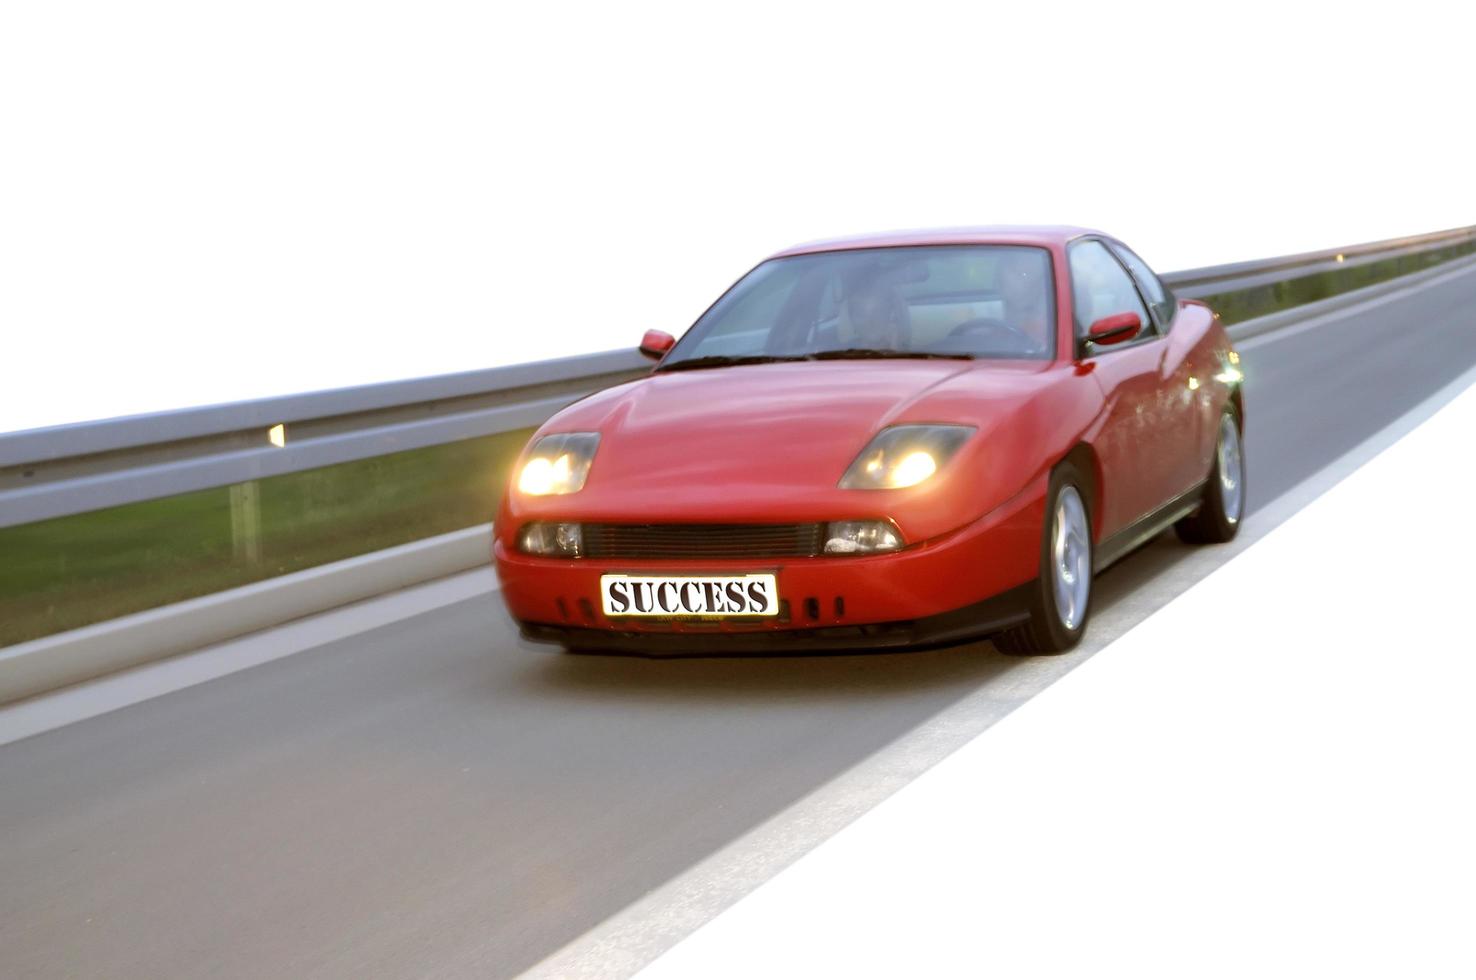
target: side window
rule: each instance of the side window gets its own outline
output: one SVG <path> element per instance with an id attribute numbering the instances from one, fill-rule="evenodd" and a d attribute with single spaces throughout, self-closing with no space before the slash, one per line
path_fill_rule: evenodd
<path id="1" fill-rule="evenodd" d="M 1171 323 L 1177 303 L 1173 296 L 1141 258 L 1120 243 L 1114 243 L 1113 250 L 1129 269 L 1141 288 L 1161 325 L 1165 328 Z"/>
<path id="2" fill-rule="evenodd" d="M 1143 336 L 1155 336 L 1153 323 L 1131 278 L 1123 267 L 1101 241 L 1092 239 L 1074 243 L 1069 250 L 1069 262 L 1072 284 L 1076 336 L 1085 336 L 1090 324 L 1104 317 L 1127 312 L 1137 313 L 1144 324 Z"/>

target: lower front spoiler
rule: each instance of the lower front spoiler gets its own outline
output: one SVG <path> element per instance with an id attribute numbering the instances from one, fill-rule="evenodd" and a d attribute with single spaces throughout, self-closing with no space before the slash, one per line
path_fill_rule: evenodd
<path id="1" fill-rule="evenodd" d="M 915 620 L 805 629 L 763 629 L 707 632 L 691 628 L 681 631 L 599 629 L 530 622 L 519 623 L 523 637 L 531 641 L 561 644 L 570 650 L 657 656 L 704 656 L 765 653 L 843 652 L 854 650 L 895 650 L 940 646 L 978 639 L 1024 622 L 1029 616 L 1029 597 L 1033 582 L 968 606 Z"/>

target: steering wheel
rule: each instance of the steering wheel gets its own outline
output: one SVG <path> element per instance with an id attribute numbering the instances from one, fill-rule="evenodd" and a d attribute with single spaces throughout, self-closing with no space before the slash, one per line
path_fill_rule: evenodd
<path id="1" fill-rule="evenodd" d="M 1008 336 L 1010 341 L 1004 349 L 1022 352 L 1036 352 L 1039 346 L 1035 341 L 1017 328 L 997 318 L 985 316 L 968 319 L 954 326 L 945 337 L 946 341 L 969 334 L 979 333 Z"/>

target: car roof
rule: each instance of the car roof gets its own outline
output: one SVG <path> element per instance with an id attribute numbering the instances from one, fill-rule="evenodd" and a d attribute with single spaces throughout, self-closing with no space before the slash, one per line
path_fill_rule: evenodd
<path id="1" fill-rule="evenodd" d="M 1041 246 L 1058 246 L 1083 235 L 1100 235 L 1104 234 L 1087 228 L 1071 226 L 997 225 L 931 229 L 898 230 L 826 239 L 799 244 L 775 253 L 769 258 L 852 249 L 923 245 L 990 244 L 1017 244 Z"/>

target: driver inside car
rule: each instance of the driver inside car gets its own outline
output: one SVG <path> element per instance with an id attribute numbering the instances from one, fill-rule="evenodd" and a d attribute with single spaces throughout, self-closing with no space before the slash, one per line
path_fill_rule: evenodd
<path id="1" fill-rule="evenodd" d="M 848 346 L 885 350 L 906 350 L 910 340 L 905 303 L 891 286 L 862 281 L 848 290 L 840 311 L 841 336 L 850 338 Z"/>

